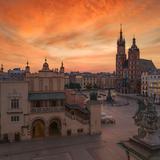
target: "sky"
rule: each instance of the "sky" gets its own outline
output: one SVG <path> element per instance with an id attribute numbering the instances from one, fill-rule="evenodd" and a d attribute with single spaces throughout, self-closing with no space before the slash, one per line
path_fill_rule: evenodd
<path id="1" fill-rule="evenodd" d="M 0 0 L 0 64 L 3 64 L 5 70 L 12 68 L 19 67 L 24 68 L 28 60 L 32 71 L 36 71 L 41 69 L 46 57 L 51 69 L 59 67 L 63 60 L 66 71 L 76 71 L 107 72 L 111 72 L 115 70 L 116 42 L 119 36 L 120 24 L 123 24 L 123 34 L 126 40 L 126 52 L 131 45 L 134 34 L 137 40 L 137 44 L 140 49 L 141 54 L 141 58 L 152 59 L 157 68 L 160 68 L 160 0 Z"/>

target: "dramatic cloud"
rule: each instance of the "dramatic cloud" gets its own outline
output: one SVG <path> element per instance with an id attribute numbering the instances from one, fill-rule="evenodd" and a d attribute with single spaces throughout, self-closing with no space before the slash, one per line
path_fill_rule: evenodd
<path id="1" fill-rule="evenodd" d="M 5 68 L 7 69 L 18 66 L 24 67 L 27 60 L 30 62 L 31 68 L 35 71 L 40 69 L 45 57 L 47 57 L 51 67 L 59 67 L 61 61 L 63 60 L 66 68 L 69 71 L 73 70 L 88 71 L 113 71 L 115 67 L 116 41 L 119 35 L 119 26 L 122 22 L 125 37 L 127 42 L 127 48 L 131 45 L 131 41 L 134 34 L 136 35 L 138 45 L 141 50 L 141 57 L 152 59 L 158 68 L 160 65 L 159 59 L 160 49 L 160 0 L 136 0 L 132 1 L 128 0 L 51 0 L 0 0 L 0 63 L 4 63 Z"/>

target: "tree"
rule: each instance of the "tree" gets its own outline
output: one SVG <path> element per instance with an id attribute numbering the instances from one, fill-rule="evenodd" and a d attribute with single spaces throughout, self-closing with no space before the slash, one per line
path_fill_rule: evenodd
<path id="1" fill-rule="evenodd" d="M 67 84 L 65 84 L 65 88 L 69 88 L 69 85 Z"/>
<path id="2" fill-rule="evenodd" d="M 78 83 L 70 83 L 69 86 L 70 89 L 76 89 L 80 90 L 81 88 L 80 84 Z"/>
<path id="3" fill-rule="evenodd" d="M 92 87 L 91 83 L 89 83 L 86 85 L 86 89 L 91 89 Z"/>
<path id="4" fill-rule="evenodd" d="M 96 89 L 98 88 L 97 84 L 95 83 L 94 82 L 93 88 Z"/>

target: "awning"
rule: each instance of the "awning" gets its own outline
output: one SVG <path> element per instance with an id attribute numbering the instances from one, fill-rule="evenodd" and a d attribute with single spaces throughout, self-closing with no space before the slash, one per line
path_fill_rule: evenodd
<path id="1" fill-rule="evenodd" d="M 53 92 L 51 93 L 29 93 L 28 98 L 30 101 L 43 100 L 61 100 L 65 99 L 65 93 L 63 92 Z"/>

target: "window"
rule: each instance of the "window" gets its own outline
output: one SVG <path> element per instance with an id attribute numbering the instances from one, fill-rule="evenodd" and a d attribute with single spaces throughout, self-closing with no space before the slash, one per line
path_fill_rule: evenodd
<path id="1" fill-rule="evenodd" d="M 77 133 L 83 133 L 83 129 L 77 129 Z"/>
<path id="2" fill-rule="evenodd" d="M 14 122 L 18 122 L 19 120 L 19 116 L 11 116 L 11 121 Z"/>
<path id="3" fill-rule="evenodd" d="M 60 102 L 61 107 L 62 106 L 64 105 L 64 101 L 62 99 Z"/>
<path id="4" fill-rule="evenodd" d="M 52 79 L 49 79 L 49 90 L 53 90 L 53 83 Z"/>
<path id="5" fill-rule="evenodd" d="M 72 135 L 72 132 L 70 128 L 68 131 L 67 129 L 67 135 L 70 136 Z"/>
<path id="6" fill-rule="evenodd" d="M 43 101 L 39 100 L 38 100 L 34 102 L 34 106 L 37 107 L 43 107 Z"/>
<path id="7" fill-rule="evenodd" d="M 57 101 L 56 100 L 52 100 L 51 102 L 50 100 L 50 106 L 52 107 L 53 106 L 57 106 Z"/>
<path id="8" fill-rule="evenodd" d="M 3 140 L 6 142 L 8 142 L 8 134 L 4 134 L 3 136 Z"/>
<path id="9" fill-rule="evenodd" d="M 19 100 L 17 99 L 12 99 L 11 102 L 11 109 L 18 109 L 19 107 Z"/>
<path id="10" fill-rule="evenodd" d="M 46 84 L 45 86 L 45 91 L 49 90 L 48 89 L 48 86 Z"/>
<path id="11" fill-rule="evenodd" d="M 44 102 L 44 106 L 47 107 L 48 107 L 48 101 L 46 99 Z"/>
<path id="12" fill-rule="evenodd" d="M 39 90 L 41 90 L 42 92 L 43 88 L 43 80 L 41 78 L 39 81 Z"/>
<path id="13" fill-rule="evenodd" d="M 31 90 L 35 89 L 34 88 L 34 80 L 32 78 L 29 82 L 30 91 Z"/>

